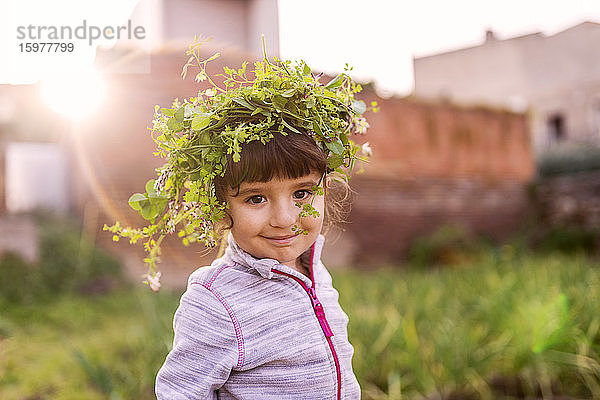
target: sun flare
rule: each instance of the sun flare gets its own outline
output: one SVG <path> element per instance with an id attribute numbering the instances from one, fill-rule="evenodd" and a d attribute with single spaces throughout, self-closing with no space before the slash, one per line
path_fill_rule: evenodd
<path id="1" fill-rule="evenodd" d="M 106 87 L 104 79 L 94 70 L 74 74 L 64 75 L 56 75 L 40 81 L 40 94 L 43 100 L 52 110 L 73 120 L 79 120 L 90 116 L 101 104 L 104 99 L 106 91 Z"/>

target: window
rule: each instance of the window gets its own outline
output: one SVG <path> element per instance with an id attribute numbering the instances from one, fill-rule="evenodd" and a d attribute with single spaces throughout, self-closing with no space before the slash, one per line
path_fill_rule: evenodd
<path id="1" fill-rule="evenodd" d="M 67 210 L 68 200 L 67 166 L 65 156 L 57 144 L 47 143 L 8 143 L 6 154 L 6 206 L 8 211 L 15 213 L 32 211 L 39 208 L 61 211 Z"/>
<path id="2" fill-rule="evenodd" d="M 547 120 L 547 124 L 548 136 L 551 141 L 557 142 L 566 139 L 565 119 L 562 114 L 556 113 L 558 114 L 553 114 L 549 116 Z"/>

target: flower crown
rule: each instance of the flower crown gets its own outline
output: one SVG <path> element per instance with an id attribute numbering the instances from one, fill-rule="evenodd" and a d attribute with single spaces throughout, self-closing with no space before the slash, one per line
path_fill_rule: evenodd
<path id="1" fill-rule="evenodd" d="M 157 169 L 158 177 L 146 183 L 146 193 L 134 193 L 129 200 L 129 205 L 152 223 L 142 228 L 122 227 L 118 221 L 112 226 L 104 226 L 104 230 L 112 231 L 114 242 L 121 237 L 128 238 L 131 244 L 143 239 L 147 256 L 144 260 L 148 267 L 146 282 L 155 290 L 160 286 L 157 282 L 161 272 L 156 272 L 156 264 L 159 260 L 161 242 L 165 236 L 176 232 L 186 246 L 196 241 L 213 248 L 218 238 L 213 226 L 224 217 L 227 206 L 217 199 L 214 178 L 224 175 L 229 156 L 236 163 L 242 157 L 242 145 L 255 140 L 265 144 L 278 132 L 285 136 L 307 132 L 327 155 L 327 169 L 348 177 L 362 151 L 348 136 L 366 133 L 368 123 L 362 115 L 367 109 L 378 110 L 375 101 L 369 106 L 353 97 L 363 89 L 344 72 L 325 84 L 319 82 L 320 74 L 315 76 L 304 61 L 294 63 L 277 59 L 270 61 L 265 55 L 263 60 L 255 62 L 253 70 L 248 73 L 246 61 L 238 70 L 224 67 L 224 73 L 216 75 L 222 79 L 222 86 L 217 85 L 206 71 L 207 63 L 219 57 L 219 52 L 202 61 L 199 50 L 204 41 L 196 37 L 186 52 L 189 58 L 182 71 L 184 79 L 189 68 L 195 66 L 200 70 L 195 77 L 196 82 L 207 81 L 211 88 L 200 91 L 197 96 L 181 101 L 175 99 L 171 108 L 155 107 L 152 136 L 158 148 L 154 154 L 168 160 L 163 166 Z M 301 212 L 302 216 L 315 214 L 308 203 Z"/>

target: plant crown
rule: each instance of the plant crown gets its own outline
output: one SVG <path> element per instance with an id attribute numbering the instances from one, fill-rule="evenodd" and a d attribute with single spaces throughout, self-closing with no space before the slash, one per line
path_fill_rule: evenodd
<path id="1" fill-rule="evenodd" d="M 304 60 L 294 63 L 277 59 L 269 60 L 266 55 L 248 72 L 248 63 L 244 62 L 239 69 L 224 67 L 224 73 L 216 75 L 222 79 L 222 85 L 216 84 L 206 71 L 207 63 L 219 57 L 219 52 L 202 61 L 199 50 L 204 41 L 196 37 L 186 52 L 189 58 L 182 71 L 184 79 L 190 67 L 198 67 L 199 71 L 194 78 L 197 83 L 207 81 L 210 88 L 198 91 L 197 96 L 181 101 L 175 99 L 170 108 L 155 107 L 151 136 L 157 145 L 156 155 L 168 161 L 156 170 L 158 177 L 147 182 L 144 193 L 134 193 L 129 200 L 129 205 L 151 223 L 141 228 L 122 227 L 118 221 L 112 226 L 103 227 L 113 233 L 113 241 L 128 237 L 131 244 L 143 239 L 147 256 L 144 260 L 148 267 L 146 281 L 153 289 L 160 273 L 156 271 L 156 264 L 159 260 L 161 243 L 165 236 L 176 232 L 186 246 L 196 241 L 212 248 L 218 239 L 214 225 L 222 220 L 227 206 L 216 198 L 214 178 L 224 175 L 228 156 L 237 163 L 242 156 L 242 144 L 253 141 L 268 142 L 276 132 L 286 135 L 308 133 L 327 155 L 328 169 L 347 179 L 358 158 L 366 152 L 350 140 L 349 135 L 365 133 L 368 125 L 362 114 L 369 109 L 377 112 L 377 103 L 373 102 L 368 106 L 353 96 L 363 89 L 348 76 L 349 67 L 326 84 L 319 82 L 320 74 L 315 76 Z M 311 204 L 301 204 L 301 217 L 315 215 L 316 211 Z"/>

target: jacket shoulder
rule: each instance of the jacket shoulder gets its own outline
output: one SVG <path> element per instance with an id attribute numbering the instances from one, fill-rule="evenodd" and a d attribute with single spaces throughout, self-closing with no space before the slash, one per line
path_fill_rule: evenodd
<path id="1" fill-rule="evenodd" d="M 207 266 L 203 266 L 198 268 L 191 274 L 188 279 L 188 286 L 192 284 L 200 284 L 205 285 L 210 282 L 214 281 L 222 271 L 228 265 L 209 265 Z"/>
<path id="2" fill-rule="evenodd" d="M 214 263 L 208 266 L 200 267 L 190 275 L 188 282 L 188 286 L 195 284 L 199 284 L 210 290 L 221 290 L 225 292 L 234 291 L 254 280 L 258 279 L 258 275 L 234 262 L 223 262 L 221 263 Z"/>

